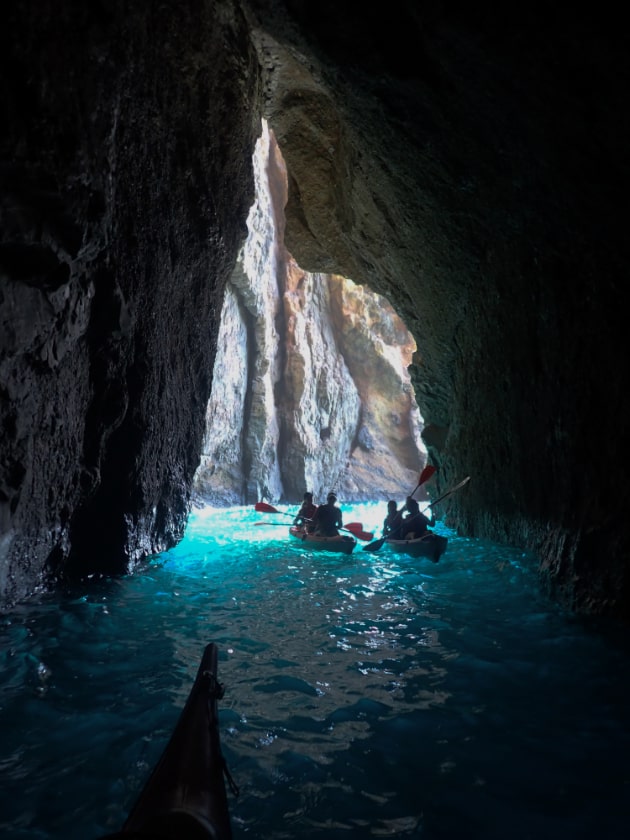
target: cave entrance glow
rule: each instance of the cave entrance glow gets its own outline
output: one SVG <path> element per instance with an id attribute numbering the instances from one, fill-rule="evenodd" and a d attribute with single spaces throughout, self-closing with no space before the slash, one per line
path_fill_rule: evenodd
<path id="1" fill-rule="evenodd" d="M 416 347 L 410 332 L 385 298 L 341 276 L 305 272 L 284 247 L 284 208 L 287 196 L 287 169 L 272 132 L 265 123 L 253 160 L 257 196 L 248 216 L 248 235 L 226 290 L 201 463 L 196 478 L 196 495 L 213 505 L 237 505 L 263 499 L 298 502 L 307 488 L 320 498 L 333 487 L 347 502 L 405 497 L 427 458 L 421 435 L 423 425 L 407 370 Z"/>

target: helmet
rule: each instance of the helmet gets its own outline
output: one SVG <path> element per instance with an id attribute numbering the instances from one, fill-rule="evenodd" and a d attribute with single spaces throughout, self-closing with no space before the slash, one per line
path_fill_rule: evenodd
<path id="1" fill-rule="evenodd" d="M 331 501 L 333 502 L 337 501 L 337 496 L 334 494 L 336 493 L 330 492 L 327 497 L 327 501 Z"/>

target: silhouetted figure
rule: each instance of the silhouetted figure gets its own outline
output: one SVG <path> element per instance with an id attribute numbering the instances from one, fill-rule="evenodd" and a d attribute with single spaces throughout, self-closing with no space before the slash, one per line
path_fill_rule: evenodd
<path id="1" fill-rule="evenodd" d="M 433 515 L 430 519 L 420 511 L 418 502 L 414 499 L 408 496 L 405 507 L 408 512 L 402 521 L 401 536 L 402 539 L 417 539 L 424 536 L 428 531 L 428 527 L 433 525 L 435 521 Z"/>
<path id="2" fill-rule="evenodd" d="M 333 493 L 329 493 L 327 497 L 327 503 L 319 506 L 314 517 L 314 533 L 321 536 L 335 536 L 339 534 L 338 529 L 343 526 L 342 515 L 341 510 L 336 506 L 337 496 Z"/>
<path id="3" fill-rule="evenodd" d="M 313 501 L 313 494 L 305 491 L 302 504 L 294 519 L 293 524 L 299 526 L 303 526 L 307 532 L 312 532 L 314 528 L 313 521 L 318 508 Z"/>
<path id="4" fill-rule="evenodd" d="M 388 503 L 388 514 L 384 520 L 382 533 L 384 537 L 393 537 L 400 536 L 399 533 L 403 519 L 402 511 L 397 510 L 397 502 L 391 499 Z"/>

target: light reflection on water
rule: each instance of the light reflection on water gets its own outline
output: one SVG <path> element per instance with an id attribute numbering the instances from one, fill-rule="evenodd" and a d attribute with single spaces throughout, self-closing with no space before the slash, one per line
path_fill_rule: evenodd
<path id="1" fill-rule="evenodd" d="M 196 511 L 183 544 L 151 562 L 142 573 L 120 580 L 96 581 L 84 589 L 44 596 L 0 619 L 0 828 L 3 838 L 94 838 L 117 829 L 163 748 L 191 686 L 205 645 L 212 640 L 220 647 L 219 677 L 227 689 L 220 706 L 222 746 L 242 796 L 230 799 L 235 838 L 365 838 L 369 837 L 486 838 L 618 837 L 625 826 L 630 732 L 628 717 L 627 632 L 590 628 L 558 611 L 539 594 L 534 563 L 520 552 L 449 534 L 449 547 L 439 564 L 356 548 L 353 555 L 314 555 L 286 539 L 286 525 L 252 526 L 262 516 L 245 509 Z M 354 506 L 345 516 L 378 531 L 384 512 L 381 505 Z"/>

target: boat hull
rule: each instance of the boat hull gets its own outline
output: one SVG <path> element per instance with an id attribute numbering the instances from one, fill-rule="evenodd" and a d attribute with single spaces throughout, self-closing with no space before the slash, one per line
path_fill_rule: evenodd
<path id="1" fill-rule="evenodd" d="M 446 550 L 448 542 L 448 538 L 432 533 L 418 539 L 406 540 L 400 540 L 390 539 L 386 540 L 386 544 L 392 551 L 414 557 L 423 557 L 431 560 L 432 562 L 437 563 Z"/>
<path id="2" fill-rule="evenodd" d="M 312 534 L 306 534 L 301 527 L 292 526 L 290 529 L 290 535 L 294 540 L 298 541 L 305 547 L 315 551 L 320 551 L 338 553 L 351 554 L 358 542 L 352 537 L 343 535 L 338 535 L 331 537 L 316 536 Z"/>
<path id="3" fill-rule="evenodd" d="M 220 747 L 217 702 L 224 692 L 217 680 L 217 647 L 212 643 L 206 646 L 194 684 L 168 744 L 131 811 L 121 831 L 101 840 L 123 840 L 127 837 L 142 838 L 166 838 L 174 840 L 185 838 L 200 840 L 231 840 L 232 837 L 224 775 L 227 771 Z"/>

